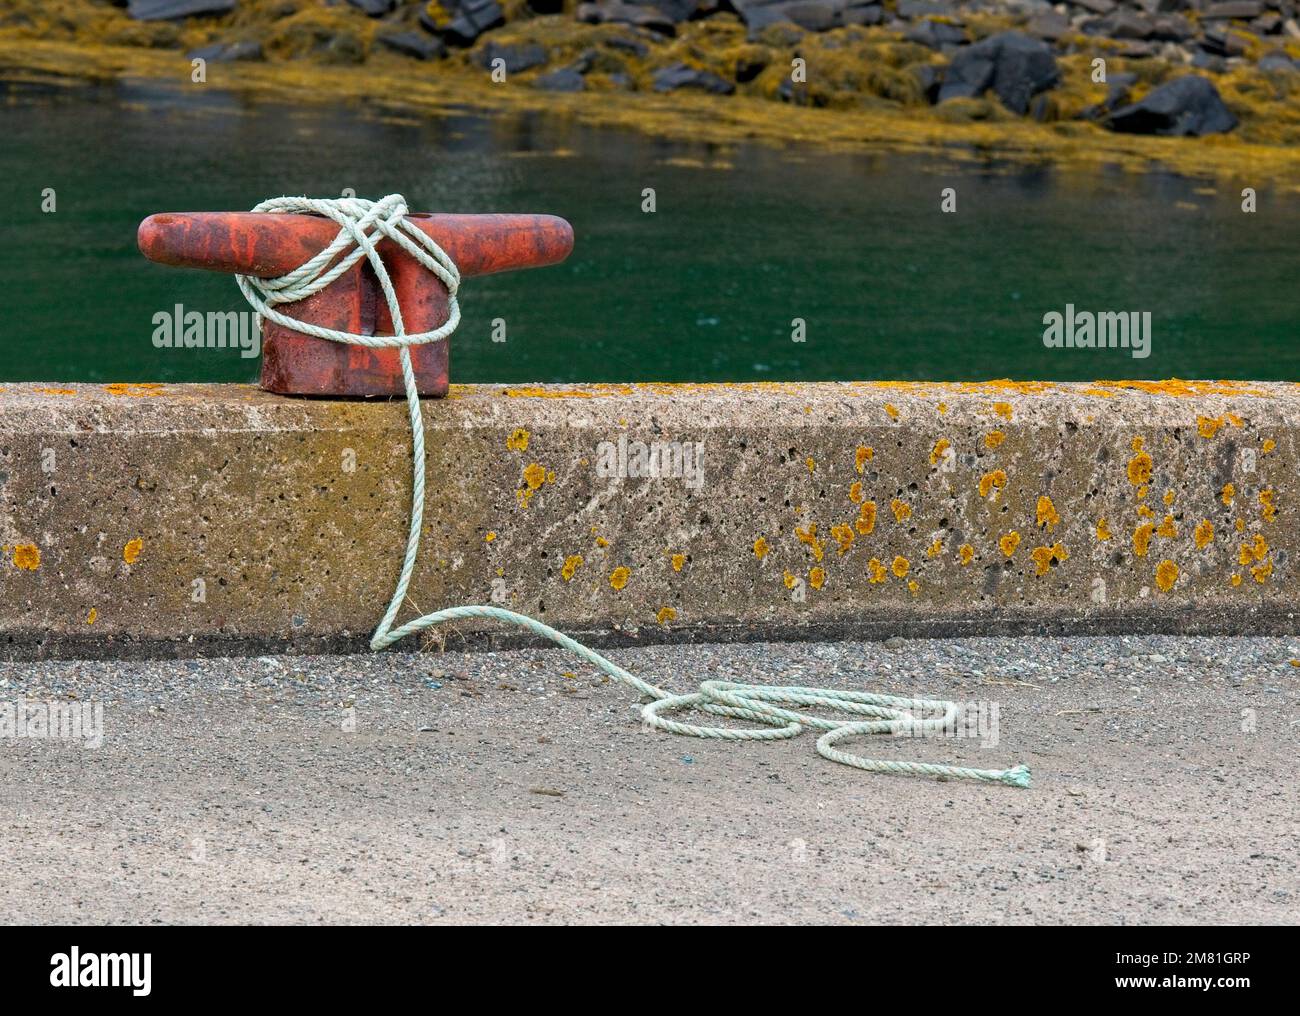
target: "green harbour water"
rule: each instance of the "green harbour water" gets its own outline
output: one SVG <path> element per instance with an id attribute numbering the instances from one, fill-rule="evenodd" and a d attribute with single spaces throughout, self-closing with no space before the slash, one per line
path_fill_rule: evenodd
<path id="1" fill-rule="evenodd" d="M 537 116 L 419 116 L 362 108 L 294 108 L 136 83 L 62 88 L 5 85 L 0 175 L 6 242 L 0 246 L 0 380 L 123 381 L 248 381 L 258 365 L 235 350 L 155 349 L 153 316 L 177 305 L 202 312 L 246 309 L 232 278 L 148 264 L 135 248 L 136 224 L 153 211 L 246 209 L 269 196 L 403 193 L 417 210 L 546 212 L 565 216 L 575 227 L 576 251 L 562 266 L 467 280 L 461 290 L 463 323 L 451 342 L 451 377 L 456 382 L 682 381 L 1030 378 L 1056 380 L 1193 377 L 1299 380 L 1300 195 L 1260 188 L 1256 215 L 1242 214 L 1239 190 L 1169 175 L 996 166 L 890 154 L 850 156 L 746 144 L 716 148 L 571 126 Z M 1069 304 L 1080 310 L 1151 312 L 1152 355 L 1137 360 L 1124 350 L 1045 349 L 1043 316 Z M 958 196 L 955 214 L 940 212 L 940 191 L 951 186 Z M 40 210 L 45 187 L 57 194 L 54 214 Z M 492 342 L 492 321 L 506 321 L 506 342 Z M 655 213 L 642 212 L 644 188 L 655 191 Z M 805 342 L 791 341 L 795 318 L 806 322 Z"/>

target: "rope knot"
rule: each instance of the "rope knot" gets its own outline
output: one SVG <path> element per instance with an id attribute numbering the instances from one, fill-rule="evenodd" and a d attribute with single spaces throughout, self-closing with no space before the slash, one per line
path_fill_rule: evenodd
<path id="1" fill-rule="evenodd" d="M 235 276 L 241 290 L 260 318 L 320 339 L 375 348 L 402 347 L 445 340 L 459 324 L 460 314 L 457 296 L 461 276 L 454 262 L 431 237 L 407 221 L 409 209 L 403 195 L 393 193 L 375 201 L 359 198 L 315 199 L 304 197 L 279 197 L 260 203 L 253 212 L 311 214 L 327 218 L 339 225 L 339 232 L 331 244 L 296 269 L 278 278 L 268 279 L 242 275 Z M 296 302 L 320 292 L 365 258 L 370 263 L 388 306 L 394 333 L 388 336 L 354 334 L 305 322 L 274 309 L 279 305 Z M 385 238 L 392 241 L 429 271 L 448 289 L 448 321 L 432 331 L 407 334 L 389 273 L 375 246 Z"/>

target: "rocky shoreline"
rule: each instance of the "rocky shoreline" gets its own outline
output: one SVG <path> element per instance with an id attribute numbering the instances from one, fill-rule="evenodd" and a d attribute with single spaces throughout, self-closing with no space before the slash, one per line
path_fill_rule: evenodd
<path id="1" fill-rule="evenodd" d="M 1300 0 L 985 0 L 558 0 L 333 0 L 12 0 L 0 17 L 0 35 L 13 38 L 169 51 L 210 63 L 343 66 L 400 62 L 409 76 L 477 74 L 503 84 L 544 93 L 708 93 L 721 103 L 738 94 L 792 106 L 906 112 L 952 124 L 1034 122 L 1066 128 L 1168 136 L 1239 135 L 1252 144 L 1300 145 Z"/>

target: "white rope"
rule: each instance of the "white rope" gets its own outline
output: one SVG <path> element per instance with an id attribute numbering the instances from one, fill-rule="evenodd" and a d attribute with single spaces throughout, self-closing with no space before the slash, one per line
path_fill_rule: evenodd
<path id="1" fill-rule="evenodd" d="M 959 706 L 946 701 L 895 697 L 866 692 L 705 681 L 694 694 L 674 695 L 637 677 L 572 638 L 526 615 L 488 605 L 470 605 L 436 611 L 392 628 L 408 588 L 419 549 L 425 498 L 424 430 L 417 386 L 409 351 L 411 345 L 445 340 L 461 320 L 457 299 L 460 275 L 452 259 L 428 236 L 404 220 L 408 210 L 405 200 L 395 193 L 379 200 L 282 197 L 262 202 L 252 211 L 315 214 L 331 219 L 341 228 L 330 246 L 287 275 L 269 280 L 237 275 L 238 285 L 260 316 L 292 330 L 331 341 L 375 347 L 398 347 L 412 433 L 413 457 L 412 506 L 404 559 L 394 594 L 370 641 L 371 650 L 380 650 L 426 628 L 457 619 L 484 618 L 514 624 L 570 650 L 611 677 L 654 699 L 641 710 L 646 726 L 688 736 L 734 740 L 772 740 L 796 737 L 807 727 L 826 731 L 816 743 L 817 752 L 828 759 L 873 772 L 971 779 L 1029 787 L 1028 767 L 992 770 L 923 763 L 869 759 L 832 748 L 837 742 L 856 735 L 955 733 Z M 365 257 L 371 265 L 389 307 L 394 333 L 390 336 L 357 335 L 306 323 L 275 310 L 278 305 L 297 302 L 323 289 Z M 433 331 L 407 335 L 389 274 L 374 246 L 382 236 L 397 242 L 445 285 L 450 296 L 448 321 Z M 664 718 L 661 714 L 690 709 L 763 724 L 758 728 L 703 727 Z M 783 706 L 815 707 L 872 718 L 867 720 L 828 719 L 788 709 Z"/>

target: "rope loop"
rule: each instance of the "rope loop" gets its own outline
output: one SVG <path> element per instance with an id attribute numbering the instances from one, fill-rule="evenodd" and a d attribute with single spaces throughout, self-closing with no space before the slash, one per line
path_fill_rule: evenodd
<path id="1" fill-rule="evenodd" d="M 792 686 L 772 686 L 709 680 L 701 683 L 695 693 L 676 695 L 640 679 L 585 645 L 531 617 L 491 605 L 468 605 L 440 610 L 392 627 L 408 589 L 419 548 L 425 496 L 424 426 L 409 346 L 445 340 L 461 320 L 457 298 L 460 276 L 454 261 L 429 237 L 406 221 L 408 207 L 402 195 L 391 194 L 375 202 L 357 198 L 323 199 L 284 196 L 260 203 L 252 211 L 320 215 L 339 224 L 339 233 L 331 244 L 293 271 L 275 279 L 235 276 L 242 292 L 261 317 L 304 334 L 331 341 L 374 347 L 398 347 L 412 433 L 412 504 L 404 559 L 393 595 L 369 642 L 375 652 L 428 628 L 456 620 L 487 619 L 515 625 L 555 643 L 652 700 L 640 711 L 645 727 L 700 738 L 753 741 L 781 740 L 799 736 L 806 727 L 824 731 L 816 743 L 817 752 L 827 759 L 872 772 L 975 780 L 1028 788 L 1030 776 L 1027 766 L 990 770 L 926 763 L 867 759 L 831 747 L 840 740 L 859 735 L 953 733 L 960 709 L 956 703 L 873 693 Z M 363 336 L 312 325 L 276 311 L 278 305 L 297 302 L 322 290 L 365 257 L 371 264 L 387 303 L 394 329 L 393 336 Z M 445 285 L 450 295 L 448 321 L 433 331 L 406 335 L 392 282 L 375 246 L 384 237 L 399 244 Z M 688 710 L 761 724 L 754 728 L 693 725 L 665 718 L 662 714 Z M 855 719 L 829 719 L 786 707 L 813 708 L 851 714 Z"/>

